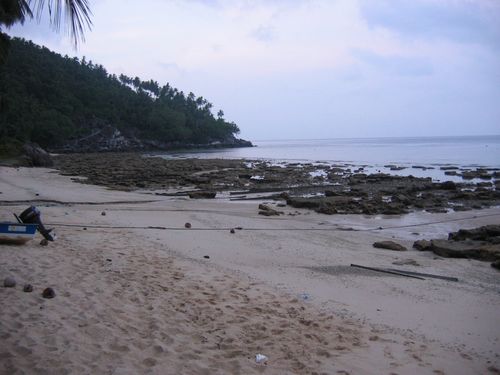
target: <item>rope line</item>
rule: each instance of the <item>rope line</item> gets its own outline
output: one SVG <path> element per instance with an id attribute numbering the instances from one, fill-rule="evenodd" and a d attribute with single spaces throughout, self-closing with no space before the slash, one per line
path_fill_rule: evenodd
<path id="1" fill-rule="evenodd" d="M 477 215 L 468 217 L 428 222 L 413 224 L 362 229 L 344 228 L 334 228 L 330 227 L 326 228 L 250 228 L 234 227 L 212 228 L 190 228 L 174 227 L 152 226 L 118 226 L 87 224 L 48 223 L 46 225 L 50 226 L 69 227 L 83 227 L 97 229 L 137 229 L 152 230 L 203 231 L 227 231 L 232 229 L 250 231 L 354 231 L 358 232 L 377 231 L 391 229 L 397 229 L 431 225 L 452 222 L 467 220 L 477 219 L 496 216 L 500 216 L 500 213 L 493 213 L 495 214 Z"/>

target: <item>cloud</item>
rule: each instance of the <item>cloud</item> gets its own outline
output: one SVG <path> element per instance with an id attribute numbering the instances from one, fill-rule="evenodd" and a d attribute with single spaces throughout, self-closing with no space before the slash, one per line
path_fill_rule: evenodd
<path id="1" fill-rule="evenodd" d="M 484 0 L 480 1 L 422 0 L 400 0 L 396 1 L 382 0 L 378 1 L 360 0 L 362 15 L 370 27 L 375 28 L 379 27 L 392 30 L 408 38 L 425 39 L 447 39 L 460 43 L 474 43 L 487 44 L 497 48 L 500 44 L 500 2 Z"/>
<path id="2" fill-rule="evenodd" d="M 269 26 L 259 26 L 259 27 L 253 30 L 250 34 L 250 36 L 261 42 L 268 42 L 272 41 L 275 37 L 275 31 L 273 27 Z"/>
<path id="3" fill-rule="evenodd" d="M 367 50 L 352 50 L 352 56 L 357 59 L 357 60 L 374 68 L 381 72 L 393 75 L 418 77 L 431 75 L 433 72 L 433 68 L 430 62 L 422 58 L 395 56 L 394 55 L 388 56 L 383 56 Z"/>

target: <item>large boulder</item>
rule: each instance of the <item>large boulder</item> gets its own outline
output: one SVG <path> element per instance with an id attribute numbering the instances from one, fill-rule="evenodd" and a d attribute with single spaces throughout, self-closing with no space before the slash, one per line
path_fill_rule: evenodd
<path id="1" fill-rule="evenodd" d="M 468 240 L 460 241 L 438 240 L 431 240 L 431 249 L 434 253 L 443 257 L 456 258 L 466 258 L 487 261 L 493 261 L 500 260 L 500 245 L 496 244 L 492 244 L 484 241 Z"/>
<path id="2" fill-rule="evenodd" d="M 414 248 L 420 251 L 430 251 L 432 248 L 431 241 L 430 241 L 423 239 L 422 240 L 418 240 L 413 243 L 413 248 Z"/>
<path id="3" fill-rule="evenodd" d="M 24 155 L 28 165 L 35 167 L 53 167 L 53 161 L 49 153 L 44 150 L 38 145 L 34 143 L 27 143 L 23 145 Z"/>
<path id="4" fill-rule="evenodd" d="M 451 240 L 458 241 L 467 240 L 465 239 L 488 241 L 493 243 L 497 243 L 498 237 L 500 237 L 500 225 L 488 225 L 472 229 L 461 229 L 458 231 L 449 233 L 448 239 Z"/>

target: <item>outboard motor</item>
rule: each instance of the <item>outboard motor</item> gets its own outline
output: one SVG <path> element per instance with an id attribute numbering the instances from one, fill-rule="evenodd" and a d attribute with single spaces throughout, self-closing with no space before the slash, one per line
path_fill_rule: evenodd
<path id="1" fill-rule="evenodd" d="M 40 217 L 41 215 L 40 211 L 34 206 L 30 206 L 30 207 L 23 211 L 18 217 L 21 222 L 27 224 L 38 224 L 38 230 L 46 240 L 50 241 L 54 241 L 55 236 L 51 235 L 52 229 L 46 229 L 43 224 Z"/>

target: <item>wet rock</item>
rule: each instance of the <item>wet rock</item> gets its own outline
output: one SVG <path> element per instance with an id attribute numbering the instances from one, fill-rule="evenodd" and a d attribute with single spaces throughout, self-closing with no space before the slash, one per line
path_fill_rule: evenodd
<path id="1" fill-rule="evenodd" d="M 49 153 L 42 149 L 41 147 L 34 143 L 26 143 L 23 147 L 24 154 L 27 161 L 29 165 L 36 167 L 52 167 L 54 163 L 53 162 L 52 158 Z"/>
<path id="2" fill-rule="evenodd" d="M 106 212 L 104 211 L 102 211 L 101 214 L 102 216 L 106 216 Z"/>
<path id="3" fill-rule="evenodd" d="M 50 299 L 55 297 L 56 295 L 54 289 L 49 287 L 45 289 L 44 289 L 42 293 L 43 298 L 45 298 Z"/>
<path id="4" fill-rule="evenodd" d="M 278 216 L 284 213 L 280 211 L 278 211 L 264 204 L 260 204 L 258 207 L 260 211 L 259 210 L 259 215 L 268 216 Z"/>
<path id="5" fill-rule="evenodd" d="M 431 249 L 434 253 L 443 257 L 456 258 L 466 258 L 487 261 L 493 261 L 500 260 L 500 245 L 496 244 L 491 244 L 485 241 L 467 240 L 461 241 L 439 240 L 431 240 Z"/>
<path id="6" fill-rule="evenodd" d="M 235 233 L 235 229 L 233 227 L 231 230 L 230 228 L 230 233 L 233 234 Z"/>
<path id="7" fill-rule="evenodd" d="M 403 246 L 395 242 L 391 241 L 381 241 L 377 242 L 374 242 L 372 247 L 386 249 L 396 251 L 404 251 L 408 250 Z"/>
<path id="8" fill-rule="evenodd" d="M 4 278 L 4 287 L 10 288 L 15 287 L 17 283 L 14 277 L 9 277 L 11 276 Z"/>
<path id="9" fill-rule="evenodd" d="M 195 191 L 197 192 L 192 192 L 187 195 L 192 199 L 212 199 L 216 197 L 216 192 L 208 191 Z"/>
<path id="10" fill-rule="evenodd" d="M 494 243 L 498 243 L 498 239 L 500 236 L 500 225 L 488 225 L 477 228 L 471 229 L 461 229 L 458 231 L 449 233 L 448 238 L 450 240 L 456 241 L 460 241 L 468 239 L 485 241 Z"/>
<path id="11" fill-rule="evenodd" d="M 23 288 L 23 292 L 25 292 L 29 293 L 33 291 L 33 286 L 30 284 L 25 284 Z"/>
<path id="12" fill-rule="evenodd" d="M 427 240 L 418 240 L 413 243 L 413 248 L 414 248 L 420 251 L 431 251 L 431 242 Z"/>
<path id="13" fill-rule="evenodd" d="M 192 223 L 186 222 L 184 226 L 184 227 L 188 229 L 192 227 L 191 224 Z"/>
<path id="14" fill-rule="evenodd" d="M 205 259 L 209 259 L 211 257 L 207 255 L 204 255 L 204 256 Z"/>
<path id="15" fill-rule="evenodd" d="M 439 188 L 443 190 L 457 190 L 457 186 L 456 185 L 453 181 L 446 181 L 439 184 Z"/>

